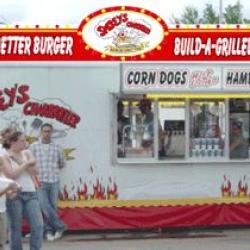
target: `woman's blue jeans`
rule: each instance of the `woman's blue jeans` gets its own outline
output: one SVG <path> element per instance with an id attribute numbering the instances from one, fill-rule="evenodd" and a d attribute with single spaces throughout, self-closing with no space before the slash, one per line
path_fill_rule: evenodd
<path id="1" fill-rule="evenodd" d="M 43 234 L 43 220 L 40 205 L 39 207 L 38 197 L 36 192 L 20 192 L 18 196 L 13 199 L 7 199 L 6 203 L 10 229 L 10 250 L 22 250 L 22 220 L 24 215 L 27 220 L 30 226 L 31 231 L 30 246 L 30 250 L 39 250 L 42 248 Z"/>

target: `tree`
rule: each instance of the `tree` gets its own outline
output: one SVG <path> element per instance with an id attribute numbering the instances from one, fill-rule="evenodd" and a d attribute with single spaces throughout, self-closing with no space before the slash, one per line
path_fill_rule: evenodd
<path id="1" fill-rule="evenodd" d="M 183 13 L 180 18 L 178 18 L 174 16 L 172 16 L 172 20 L 176 23 L 189 24 L 195 24 L 200 22 L 199 14 L 197 9 L 195 7 L 191 6 L 186 6 Z"/>
<path id="2" fill-rule="evenodd" d="M 225 21 L 225 23 L 230 24 L 238 24 L 243 23 L 243 17 L 242 10 L 243 6 L 241 5 L 239 0 L 238 0 L 236 4 L 234 5 L 228 5 L 225 9 L 224 17 Z"/>
<path id="3" fill-rule="evenodd" d="M 0 25 L 4 25 L 8 24 L 7 20 L 3 17 L 1 15 L 0 18 Z"/>
<path id="4" fill-rule="evenodd" d="M 180 18 L 178 18 L 174 16 L 172 16 L 171 20 L 173 23 L 192 24 L 202 23 L 203 24 L 214 24 L 219 23 L 219 16 L 214 9 L 212 4 L 207 3 L 203 11 L 203 16 L 201 17 L 200 18 L 198 10 L 194 7 L 190 6 L 186 6 L 183 13 Z M 235 24 L 246 23 L 250 23 L 250 19 L 248 18 L 244 18 L 243 15 L 242 10 L 243 6 L 241 5 L 240 0 L 239 0 L 233 5 L 228 5 L 224 10 L 223 17 L 224 15 L 224 20 L 226 24 Z"/>
<path id="5" fill-rule="evenodd" d="M 206 4 L 206 6 L 203 12 L 203 14 L 202 23 L 207 24 L 215 24 L 219 23 L 219 16 L 213 8 L 212 4 Z"/>
<path id="6" fill-rule="evenodd" d="M 246 18 L 243 18 L 243 23 L 246 24 L 250 24 L 250 19 Z"/>

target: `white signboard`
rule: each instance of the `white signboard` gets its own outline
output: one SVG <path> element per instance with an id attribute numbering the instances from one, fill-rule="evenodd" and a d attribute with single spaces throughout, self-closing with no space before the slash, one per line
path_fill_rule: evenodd
<path id="1" fill-rule="evenodd" d="M 242 66 L 233 67 L 229 67 L 231 66 L 224 67 L 223 74 L 223 80 L 224 86 L 222 87 L 226 90 L 248 91 L 250 90 L 250 66 L 246 65 L 240 65 Z"/>
<path id="2" fill-rule="evenodd" d="M 221 66 L 213 64 L 200 65 L 176 64 L 123 64 L 122 67 L 122 91 L 127 92 L 157 92 L 180 91 L 213 91 L 217 91 L 221 89 Z"/>

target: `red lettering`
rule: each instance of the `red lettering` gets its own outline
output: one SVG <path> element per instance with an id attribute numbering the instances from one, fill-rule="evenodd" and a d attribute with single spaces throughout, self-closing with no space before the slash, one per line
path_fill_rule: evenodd
<path id="1" fill-rule="evenodd" d="M 15 101 L 16 93 L 16 88 L 11 88 L 7 89 L 9 88 L 4 88 L 4 93 L 9 97 L 9 101 L 8 106 L 13 106 Z"/>
<path id="2" fill-rule="evenodd" d="M 40 116 L 44 117 L 51 118 L 50 115 L 50 111 L 49 113 L 50 109 L 50 106 L 49 105 L 45 103 L 46 104 L 41 104 L 40 107 L 40 111 L 39 109 L 40 113 L 39 111 Z"/>
<path id="3" fill-rule="evenodd" d="M 60 119 L 61 122 L 65 124 L 70 125 L 68 121 L 70 114 L 71 114 L 68 110 L 64 109 L 64 116 L 63 114 L 62 119 Z"/>
<path id="4" fill-rule="evenodd" d="M 8 108 L 8 104 L 5 104 L 5 99 L 3 95 L 3 93 L 0 89 L 0 110 L 3 111 L 7 109 Z"/>
<path id="5" fill-rule="evenodd" d="M 24 106 L 23 111 L 24 115 L 32 115 L 32 109 L 33 107 L 31 102 L 27 102 Z"/>
<path id="6" fill-rule="evenodd" d="M 18 87 L 18 84 L 15 84 L 15 87 L 7 88 L 2 89 L 4 90 L 0 90 L 0 110 L 5 110 L 10 107 L 14 106 L 15 102 L 19 103 L 17 104 L 22 104 L 28 101 L 29 100 L 29 96 L 27 93 L 28 89 L 29 91 L 29 86 L 25 85 L 22 85 Z"/>
<path id="7" fill-rule="evenodd" d="M 55 119 L 60 120 L 61 120 L 63 115 L 64 115 L 64 110 L 58 106 L 56 106 L 55 112 L 54 110 L 55 116 L 54 115 Z"/>
<path id="8" fill-rule="evenodd" d="M 105 27 L 106 26 L 101 26 L 100 24 L 97 28 L 97 32 L 98 30 L 100 32 L 100 36 L 102 37 L 106 35 L 108 32 Z"/>
<path id="9" fill-rule="evenodd" d="M 115 27 L 119 26 L 122 22 L 126 23 L 128 20 L 127 13 L 122 13 L 124 14 L 117 15 L 111 19 L 108 20 L 104 25 L 105 26 L 100 25 L 97 27 L 97 31 L 100 32 L 100 36 L 102 37 L 108 34 L 108 32 L 113 30 Z"/>
<path id="10" fill-rule="evenodd" d="M 74 127 L 75 128 L 78 123 L 79 123 L 81 119 L 80 118 L 77 114 L 73 114 L 73 116 L 72 116 L 70 121 L 71 127 Z"/>
<path id="11" fill-rule="evenodd" d="M 29 90 L 29 86 L 27 85 L 22 85 L 18 87 L 18 90 L 19 96 L 17 96 L 17 102 L 18 104 L 22 104 L 26 102 L 30 99 L 29 95 L 27 93 Z"/>
<path id="12" fill-rule="evenodd" d="M 116 26 L 118 26 L 122 23 L 122 19 L 121 16 L 116 16 L 113 18 L 112 19 Z"/>
<path id="13" fill-rule="evenodd" d="M 132 22 L 130 21 L 126 23 L 127 27 L 130 27 L 141 31 L 147 34 L 149 34 L 151 32 L 150 28 L 149 28 L 146 26 L 142 24 L 136 22 Z"/>
<path id="14" fill-rule="evenodd" d="M 121 19 L 122 22 L 126 23 L 128 20 L 128 14 L 126 13 L 124 13 L 120 15 Z"/>
<path id="15" fill-rule="evenodd" d="M 39 115 L 39 109 L 40 111 L 39 106 L 39 104 L 37 103 L 31 103 L 33 104 L 32 107 L 32 115 L 36 115 L 35 116 Z"/>
<path id="16" fill-rule="evenodd" d="M 112 20 L 108 20 L 105 26 L 108 31 L 109 31 L 113 30 L 115 26 L 115 22 L 111 19 Z"/>
<path id="17" fill-rule="evenodd" d="M 75 128 L 77 123 L 79 123 L 80 119 L 80 117 L 74 113 L 72 111 L 54 104 L 42 103 L 28 102 L 24 105 L 23 112 L 26 115 L 31 115 L 49 118 L 58 120 L 60 122 L 70 126 L 71 127 Z"/>

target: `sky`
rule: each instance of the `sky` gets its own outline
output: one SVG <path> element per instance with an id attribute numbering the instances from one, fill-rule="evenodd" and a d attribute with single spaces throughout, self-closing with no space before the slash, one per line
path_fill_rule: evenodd
<path id="1" fill-rule="evenodd" d="M 101 8 L 106 7 L 121 5 L 135 6 L 144 8 L 156 13 L 164 19 L 164 21 L 170 24 L 172 15 L 179 17 L 182 13 L 185 7 L 186 6 L 190 5 L 197 8 L 201 14 L 206 3 L 211 3 L 217 11 L 219 8 L 219 0 L 163 0 L 0 0 L 0 11 L 1 9 L 0 19 L 9 24 L 13 25 L 17 24 L 22 25 L 35 25 L 37 24 L 41 26 L 46 25 L 69 25 L 76 27 L 80 24 L 81 20 L 89 14 Z M 240 1 L 243 6 L 243 16 L 250 19 L 250 0 L 242 0 Z M 224 7 L 230 4 L 235 4 L 237 0 L 223 0 L 223 5 Z"/>

